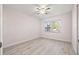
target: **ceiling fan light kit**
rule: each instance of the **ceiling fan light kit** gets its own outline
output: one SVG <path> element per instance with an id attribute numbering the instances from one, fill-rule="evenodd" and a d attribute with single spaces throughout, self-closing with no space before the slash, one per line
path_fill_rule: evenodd
<path id="1" fill-rule="evenodd" d="M 51 8 L 47 7 L 47 5 L 40 5 L 40 6 L 35 8 L 36 13 L 40 15 L 41 13 L 41 15 L 45 15 L 49 13 L 47 12 L 49 12 Z"/>

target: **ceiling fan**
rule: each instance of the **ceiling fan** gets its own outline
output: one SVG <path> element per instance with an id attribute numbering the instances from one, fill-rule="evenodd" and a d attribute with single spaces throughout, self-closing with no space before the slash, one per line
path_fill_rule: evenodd
<path id="1" fill-rule="evenodd" d="M 45 15 L 49 13 L 47 12 L 49 12 L 51 8 L 50 7 L 46 7 L 48 6 L 44 4 L 40 5 L 38 6 L 40 7 L 36 7 L 35 10 L 37 14 L 40 14 Z"/>

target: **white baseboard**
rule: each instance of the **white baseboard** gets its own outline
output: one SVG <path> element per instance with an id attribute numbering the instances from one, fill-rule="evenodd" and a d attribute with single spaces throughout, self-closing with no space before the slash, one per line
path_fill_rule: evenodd
<path id="1" fill-rule="evenodd" d="M 38 38 L 40 37 L 36 37 L 28 40 L 22 40 L 21 42 L 21 40 L 11 44 L 8 44 L 4 46 L 2 47 L 5 48 L 16 45 L 27 41 L 33 40 L 37 38 Z"/>
<path id="2" fill-rule="evenodd" d="M 71 43 L 71 41 L 63 40 L 64 39 L 59 39 L 47 37 L 42 37 L 45 38 L 55 40 L 60 41 L 67 42 Z"/>
<path id="3" fill-rule="evenodd" d="M 36 37 L 32 38 L 32 39 L 19 41 L 11 44 L 8 44 L 4 46 L 2 47 L 5 48 L 18 44 L 28 41 L 33 40 L 38 38 L 42 38 L 51 39 L 53 38 L 42 37 L 38 37 L 40 36 Z M 54 40 L 66 42 L 72 43 L 71 42 L 63 40 L 53 39 Z"/>

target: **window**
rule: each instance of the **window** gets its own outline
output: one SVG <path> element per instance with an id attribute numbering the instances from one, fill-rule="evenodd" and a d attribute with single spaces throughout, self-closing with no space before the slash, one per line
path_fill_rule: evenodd
<path id="1" fill-rule="evenodd" d="M 60 32 L 61 28 L 61 21 L 46 21 L 45 24 L 45 31 L 48 32 Z"/>

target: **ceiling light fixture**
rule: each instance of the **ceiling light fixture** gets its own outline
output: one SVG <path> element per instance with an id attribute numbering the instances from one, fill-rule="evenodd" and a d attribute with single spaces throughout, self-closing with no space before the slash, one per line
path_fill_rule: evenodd
<path id="1" fill-rule="evenodd" d="M 47 12 L 51 9 L 50 8 L 46 6 L 48 5 L 43 5 L 45 4 L 41 5 L 40 6 L 35 8 L 36 13 L 39 14 L 41 14 L 44 15 L 49 13 Z"/>

